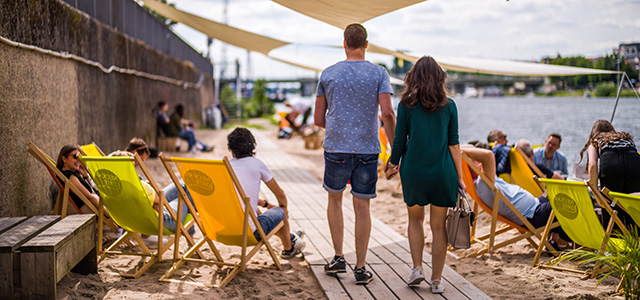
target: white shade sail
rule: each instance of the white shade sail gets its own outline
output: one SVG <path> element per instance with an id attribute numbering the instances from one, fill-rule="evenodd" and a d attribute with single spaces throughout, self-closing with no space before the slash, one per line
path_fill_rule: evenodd
<path id="1" fill-rule="evenodd" d="M 424 2 L 425 0 L 352 0 L 347 1 L 341 0 L 272 0 L 275 2 L 307 16 L 344 29 L 348 25 L 354 23 L 362 23 L 373 18 L 420 2 Z"/>
<path id="2" fill-rule="evenodd" d="M 293 44 L 223 24 L 179 10 L 155 0 L 139 0 L 161 15 L 177 22 L 182 23 L 211 37 L 241 48 L 261 53 L 270 57 L 275 60 L 313 71 L 320 71 L 329 66 L 306 57 L 292 59 L 290 56 L 281 54 L 274 55 L 273 50 Z M 421 1 L 397 0 L 361 0 L 349 1 L 327 0 L 302 1 L 286 0 L 273 0 L 302 13 L 333 25 L 340 27 L 345 24 L 364 21 L 374 17 Z M 440 56 L 435 58 L 443 69 L 454 71 L 465 72 L 517 76 L 560 76 L 602 74 L 614 74 L 619 72 L 614 71 L 524 62 L 506 60 Z M 368 52 L 390 55 L 409 61 L 416 62 L 422 55 L 399 52 L 369 43 Z"/>

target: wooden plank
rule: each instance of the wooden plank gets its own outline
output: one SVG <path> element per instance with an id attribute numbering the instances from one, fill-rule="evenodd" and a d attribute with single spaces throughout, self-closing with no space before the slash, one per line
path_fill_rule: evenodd
<path id="1" fill-rule="evenodd" d="M 394 283 L 388 281 L 386 270 L 387 271 L 389 267 L 385 264 L 368 264 L 366 269 L 373 273 L 376 278 L 369 283 L 366 287 L 373 296 L 377 299 L 415 299 L 416 294 L 409 290 L 409 292 L 414 295 L 407 296 L 410 294 L 401 292 L 399 293 L 394 293 Z"/>
<path id="2" fill-rule="evenodd" d="M 371 269 L 380 277 L 380 281 L 384 282 L 390 291 L 396 297 L 400 299 L 423 299 L 416 292 L 413 288 L 408 287 L 406 283 L 403 278 L 399 277 L 398 275 L 391 266 L 384 264 L 380 265 L 370 265 Z M 428 290 L 428 285 L 425 283 L 419 288 Z M 407 265 L 401 265 L 408 270 L 411 270 Z M 431 299 L 429 298 L 423 298 L 426 299 Z"/>
<path id="3" fill-rule="evenodd" d="M 95 233 L 96 216 L 92 214 L 82 214 L 69 216 L 45 230 L 27 242 L 20 248 L 21 256 L 21 267 L 22 299 L 55 299 L 56 285 L 75 265 L 82 261 L 90 265 L 85 269 L 97 274 L 97 265 Z"/>
<path id="4" fill-rule="evenodd" d="M 317 280 L 320 284 L 326 295 L 329 300 L 335 300 L 352 299 L 343 287 L 340 282 L 335 276 L 331 276 L 324 273 L 323 267 L 318 265 L 310 265 L 311 269 Z"/>
<path id="5" fill-rule="evenodd" d="M 14 226 L 0 235 L 0 262 L 2 262 L 2 266 L 0 269 L 0 295 L 10 295 L 9 298 L 13 297 L 14 293 L 14 287 L 20 287 L 20 252 L 16 250 L 31 238 L 47 228 L 60 219 L 60 216 L 40 216 L 30 218 Z"/>
<path id="6" fill-rule="evenodd" d="M 1 234 L 15 226 L 27 219 L 27 217 L 22 216 L 24 217 L 10 217 L 0 218 L 0 234 Z"/>
<path id="7" fill-rule="evenodd" d="M 51 216 L 42 216 L 32 217 L 0 235 L 0 252 L 10 252 L 15 250 L 31 238 L 55 223 L 60 220 L 60 216 L 49 215 Z"/>

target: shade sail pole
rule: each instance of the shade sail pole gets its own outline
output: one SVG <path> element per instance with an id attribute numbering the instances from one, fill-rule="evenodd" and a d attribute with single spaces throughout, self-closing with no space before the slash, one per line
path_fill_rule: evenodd
<path id="1" fill-rule="evenodd" d="M 611 117 L 610 122 L 613 123 L 613 121 L 617 107 L 621 93 L 622 89 L 622 85 L 626 76 L 626 72 L 625 72 L 620 79 L 620 81 L 617 93 L 615 104 L 612 113 Z"/>

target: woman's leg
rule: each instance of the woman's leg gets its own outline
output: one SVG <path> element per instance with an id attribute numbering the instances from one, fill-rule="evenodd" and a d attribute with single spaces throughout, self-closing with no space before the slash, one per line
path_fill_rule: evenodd
<path id="1" fill-rule="evenodd" d="M 447 238 L 445 222 L 448 208 L 431 205 L 430 208 L 430 225 L 433 237 L 432 246 L 432 273 L 431 280 L 439 280 L 441 277 L 443 268 L 445 263 L 447 247 Z"/>
<path id="2" fill-rule="evenodd" d="M 422 267 L 422 262 L 424 247 L 424 226 L 423 228 L 425 213 L 425 209 L 423 206 L 415 205 L 411 207 L 407 206 L 408 214 L 408 236 L 410 247 L 412 260 L 413 264 L 413 268 Z"/>

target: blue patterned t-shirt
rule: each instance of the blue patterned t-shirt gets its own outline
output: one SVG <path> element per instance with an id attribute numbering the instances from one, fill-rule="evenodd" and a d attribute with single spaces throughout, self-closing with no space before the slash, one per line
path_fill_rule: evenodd
<path id="1" fill-rule="evenodd" d="M 322 72 L 317 89 L 317 96 L 325 95 L 327 103 L 326 127 L 326 134 L 323 146 L 325 151 L 330 153 L 375 154 L 381 153 L 378 130 L 378 94 L 393 93 L 386 69 L 367 61 L 341 61 L 327 68 Z"/>

